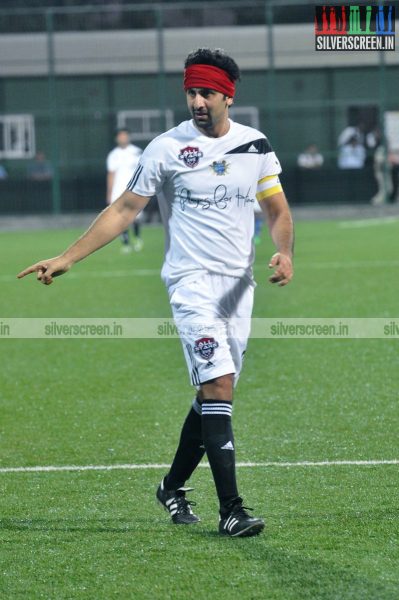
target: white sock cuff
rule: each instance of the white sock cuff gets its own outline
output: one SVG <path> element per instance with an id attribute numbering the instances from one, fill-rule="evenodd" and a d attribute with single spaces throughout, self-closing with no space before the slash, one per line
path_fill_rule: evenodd
<path id="1" fill-rule="evenodd" d="M 208 402 L 210 401 L 204 401 L 202 405 L 202 415 L 218 415 L 231 417 L 232 413 L 232 402 L 216 401 Z"/>

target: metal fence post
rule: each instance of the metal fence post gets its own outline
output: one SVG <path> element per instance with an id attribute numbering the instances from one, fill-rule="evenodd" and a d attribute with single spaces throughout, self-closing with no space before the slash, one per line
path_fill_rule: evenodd
<path id="1" fill-rule="evenodd" d="M 268 105 L 269 122 L 267 126 L 270 138 L 273 140 L 277 136 L 276 119 L 276 99 L 275 88 L 276 84 L 275 71 L 274 42 L 273 37 L 274 22 L 273 13 L 273 2 L 269 2 L 265 0 L 265 14 L 268 34 L 267 38 L 268 66 L 267 78 L 268 84 L 268 91 L 267 95 L 269 107 Z"/>
<path id="2" fill-rule="evenodd" d="M 46 21 L 47 45 L 48 84 L 49 105 L 50 115 L 50 133 L 51 161 L 53 169 L 52 186 L 52 213 L 59 214 L 61 210 L 61 195 L 60 184 L 59 161 L 59 146 L 58 123 L 58 117 L 57 98 L 55 72 L 54 32 L 54 14 L 52 9 L 47 9 L 45 13 Z"/>
<path id="3" fill-rule="evenodd" d="M 382 136 L 382 141 L 385 159 L 383 165 L 383 180 L 384 202 L 386 204 L 389 200 L 388 193 L 389 187 L 388 180 L 390 176 L 390 173 L 388 165 L 388 157 L 389 151 L 388 142 L 386 134 L 385 120 L 386 100 L 386 69 L 384 52 L 379 52 L 379 124 Z"/>
<path id="4" fill-rule="evenodd" d="M 163 11 L 163 7 L 159 5 L 156 9 L 157 35 L 158 72 L 158 77 L 159 107 L 161 114 L 161 126 L 162 131 L 166 131 L 166 81 L 165 60 L 164 37 Z"/>

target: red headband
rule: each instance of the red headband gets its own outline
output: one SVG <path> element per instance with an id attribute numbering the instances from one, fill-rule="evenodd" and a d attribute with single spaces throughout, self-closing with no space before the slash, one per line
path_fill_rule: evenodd
<path id="1" fill-rule="evenodd" d="M 211 65 L 197 64 L 192 64 L 184 72 L 184 90 L 192 88 L 205 88 L 217 91 L 222 93 L 229 97 L 234 97 L 235 91 L 235 85 L 233 81 L 231 81 L 226 72 L 222 69 Z"/>

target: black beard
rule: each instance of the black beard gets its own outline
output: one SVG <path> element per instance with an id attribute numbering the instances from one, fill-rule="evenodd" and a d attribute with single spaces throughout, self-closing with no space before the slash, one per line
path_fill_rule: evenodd
<path id="1" fill-rule="evenodd" d="M 208 118 L 208 120 L 203 122 L 204 121 L 198 121 L 198 115 L 194 113 L 192 113 L 193 118 L 196 124 L 199 128 L 206 129 L 212 128 L 213 124 L 211 119 Z M 210 116 L 208 115 L 207 115 L 208 117 Z"/>

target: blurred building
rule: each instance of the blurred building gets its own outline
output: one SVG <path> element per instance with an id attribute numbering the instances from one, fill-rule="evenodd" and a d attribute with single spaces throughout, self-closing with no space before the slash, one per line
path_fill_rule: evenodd
<path id="1" fill-rule="evenodd" d="M 243 72 L 231 117 L 259 128 L 268 135 L 283 164 L 283 182 L 291 202 L 348 202 L 347 191 L 340 188 L 336 141 L 339 134 L 345 127 L 364 123 L 367 131 L 375 130 L 385 112 L 398 110 L 399 86 L 399 54 L 395 52 L 339 52 L 316 52 L 314 44 L 314 6 L 302 1 L 297 6 L 246 1 L 240 6 L 226 2 L 199 2 L 155 5 L 147 4 L 130 8 L 121 0 L 107 5 L 99 1 L 90 8 L 79 7 L 76 2 L 61 2 L 65 8 L 54 12 L 32 9 L 33 3 L 21 14 L 16 8 L 0 10 L 0 137 L 0 160 L 10 174 L 8 200 L 1 210 L 52 210 L 54 190 L 59 187 L 61 211 L 96 209 L 102 207 L 104 183 L 103 157 L 109 151 L 115 127 L 128 126 L 134 133 L 135 143 L 144 147 L 156 134 L 188 117 L 182 88 L 182 63 L 187 53 L 199 46 L 222 47 L 236 59 Z M 42 148 L 55 170 L 55 179 L 47 200 L 30 198 L 31 205 L 21 204 L 20 174 L 25 173 L 27 163 L 35 154 L 37 148 Z M 297 157 L 309 140 L 314 140 L 324 157 L 323 168 L 312 176 L 311 184 L 298 180 Z M 367 202 L 375 185 L 372 167 L 356 183 L 357 194 L 351 195 L 352 201 Z"/>

